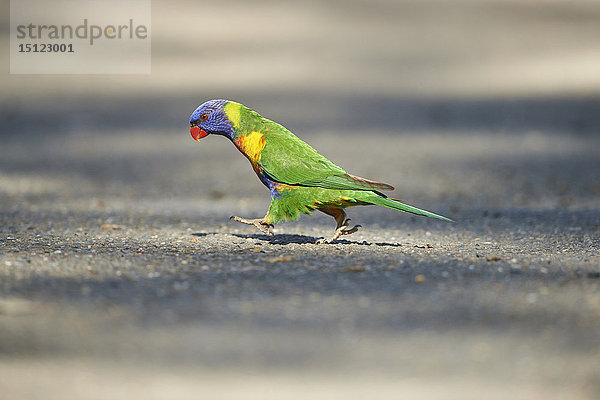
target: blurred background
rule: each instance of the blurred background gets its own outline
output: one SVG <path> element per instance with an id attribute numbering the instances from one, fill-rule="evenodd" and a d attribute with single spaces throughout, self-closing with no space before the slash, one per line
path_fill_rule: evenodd
<path id="1" fill-rule="evenodd" d="M 210 398 L 263 398 L 302 397 L 303 381 L 315 384 L 311 398 L 371 398 L 375 392 L 414 398 L 598 398 L 600 311 L 597 280 L 600 209 L 600 1 L 516 0 L 216 1 L 152 2 L 152 73 L 147 75 L 8 75 L 9 2 L 3 1 L 1 44 L 6 58 L 0 78 L 0 223 L 3 234 L 0 295 L 0 388 L 12 398 L 181 398 L 206 390 Z M 392 255 L 373 248 L 361 261 L 374 271 L 385 271 L 391 263 L 419 264 L 405 253 L 435 236 L 442 246 L 455 246 L 446 259 L 424 259 L 432 275 L 448 267 L 458 277 L 453 290 L 436 286 L 411 293 L 415 272 L 398 269 L 400 288 L 412 294 L 400 299 L 396 287 L 364 289 L 360 282 L 319 275 L 295 281 L 288 269 L 279 278 L 242 275 L 257 256 L 237 247 L 257 237 L 230 235 L 254 231 L 226 223 L 229 215 L 262 216 L 269 198 L 244 159 L 224 139 L 208 137 L 198 144 L 189 138 L 188 117 L 198 105 L 212 98 L 233 99 L 284 125 L 353 174 L 390 183 L 397 188 L 393 196 L 461 221 L 449 227 L 371 209 L 350 210 L 354 220 L 372 228 L 352 241 L 409 242 Z M 486 258 L 475 258 L 476 242 L 541 273 L 517 284 L 494 275 L 466 289 L 461 282 Z M 164 252 L 171 245 L 183 252 L 213 246 L 241 259 L 209 259 L 228 270 L 191 289 L 180 282 L 182 267 L 190 277 L 211 266 L 202 255 L 190 256 L 184 265 Z M 333 227 L 325 216 L 282 226 L 278 232 L 317 238 Z M 98 244 L 103 250 L 88 261 L 78 249 Z M 587 279 L 561 289 L 569 274 L 577 270 Z M 132 257 L 130 249 L 155 246 L 141 259 Z M 558 296 L 544 303 L 528 301 L 555 290 Z M 235 280 L 231 291 L 217 291 L 215 284 Z M 165 269 L 162 276 L 148 277 L 148 265 Z M 331 265 L 343 268 L 349 261 L 333 257 Z M 390 279 L 382 272 L 373 281 Z M 259 283 L 270 278 L 268 291 Z"/>
<path id="2" fill-rule="evenodd" d="M 416 198 L 445 197 L 447 204 L 465 201 L 526 204 L 531 201 L 546 207 L 573 201 L 563 190 L 573 185 L 587 205 L 599 193 L 598 181 L 588 174 L 596 165 L 596 149 L 589 145 L 599 127 L 600 84 L 599 3 L 595 1 L 422 1 L 235 2 L 184 2 L 152 4 L 152 73 L 148 75 L 2 75 L 2 101 L 3 172 L 35 170 L 34 179 L 68 178 L 96 182 L 103 180 L 119 194 L 136 184 L 135 196 L 150 190 L 175 196 L 180 191 L 200 196 L 207 191 L 194 184 L 197 172 L 188 164 L 225 150 L 230 144 L 215 140 L 197 147 L 185 134 L 190 112 L 209 98 L 235 99 L 288 127 L 340 164 L 351 169 L 353 156 L 341 157 L 317 146 L 322 140 L 347 141 L 348 145 L 342 152 L 352 152 L 352 137 L 373 149 L 368 166 L 356 165 L 354 171 L 419 191 Z M 244 160 L 234 155 L 232 169 L 247 178 L 234 195 L 262 194 Z M 380 165 L 376 149 L 389 142 L 410 150 L 396 155 L 407 160 L 400 165 Z M 556 184 L 546 194 L 535 197 L 539 186 L 547 184 L 525 173 L 544 168 L 553 169 L 548 178 Z M 218 193 L 232 190 L 216 172 L 212 188 Z M 518 190 L 507 191 L 498 180 L 510 174 Z M 461 186 L 474 179 L 486 187 L 479 190 L 461 190 Z M 422 158 L 431 163 L 422 176 L 416 162 Z M 437 147 L 453 154 L 429 156 L 429 148 Z M 453 181 L 442 193 L 436 193 L 440 181 Z M 445 164 L 443 158 L 459 156 L 460 164 Z M 4 13 L 3 24 L 8 28 L 8 13 Z M 477 174 L 487 167 L 488 177 Z M 1 38 L 7 50 L 8 37 Z"/>

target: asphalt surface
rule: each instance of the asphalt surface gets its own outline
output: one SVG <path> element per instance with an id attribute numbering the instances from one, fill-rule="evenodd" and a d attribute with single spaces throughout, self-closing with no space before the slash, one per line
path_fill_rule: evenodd
<path id="1" fill-rule="evenodd" d="M 433 2 L 400 2 L 402 13 L 384 1 L 364 15 L 356 3 L 326 26 L 318 5 L 247 9 L 250 15 L 290 16 L 283 38 L 257 28 L 250 36 L 227 32 L 192 48 L 215 55 L 201 64 L 176 45 L 187 28 L 178 22 L 184 13 L 157 4 L 153 21 L 153 74 L 149 77 L 4 77 L 0 155 L 0 390 L 2 399 L 170 399 L 199 398 L 321 399 L 386 398 L 443 399 L 596 399 L 600 397 L 600 136 L 598 81 L 592 71 L 599 16 L 584 3 L 551 3 L 542 14 L 534 5 L 461 2 L 441 18 L 430 11 Z M 273 238 L 229 220 L 229 216 L 262 217 L 268 208 L 269 195 L 238 151 L 222 137 L 208 137 L 197 143 L 189 136 L 187 118 L 198 104 L 215 97 L 231 97 L 282 123 L 350 173 L 395 185 L 391 196 L 455 219 L 455 224 L 376 207 L 354 207 L 346 212 L 363 229 L 328 246 L 313 243 L 334 231 L 334 219 L 319 213 L 276 226 Z M 363 15 L 365 37 L 416 33 L 425 46 L 373 48 L 351 36 Z M 255 58 L 239 50 L 258 37 L 274 63 L 267 69 L 249 69 Z M 322 76 L 313 75 L 305 56 L 316 53 L 315 65 L 327 63 Z M 460 26 L 489 27 L 482 35 L 463 35 Z M 190 84 L 192 67 L 213 77 Z M 234 77 L 228 67 L 234 58 L 246 71 Z M 211 12 L 232 10 L 229 4 L 207 6 Z M 383 23 L 396 17 L 404 22 L 395 28 Z M 280 43 L 297 43 L 293 52 Z M 315 31 L 302 31 L 310 20 Z M 322 35 L 335 27 L 333 38 Z M 390 78 L 395 66 L 402 73 Z M 438 42 L 448 34 L 452 42 Z"/>
<path id="2" fill-rule="evenodd" d="M 266 385 L 273 378 L 284 389 L 288 382 L 315 381 L 315 397 L 340 388 L 359 398 L 364 388 L 422 393 L 424 398 L 447 394 L 445 388 L 466 387 L 459 397 L 476 398 L 485 392 L 492 398 L 503 398 L 508 389 L 518 398 L 584 398 L 598 393 L 600 318 L 599 212 L 595 198 L 598 192 L 598 140 L 589 136 L 499 135 L 439 133 L 370 134 L 368 140 L 386 145 L 360 148 L 365 136 L 327 132 L 307 138 L 313 145 L 352 172 L 390 182 L 403 189 L 393 195 L 456 219 L 453 224 L 374 207 L 351 208 L 348 214 L 365 228 L 331 245 L 314 245 L 315 240 L 333 232 L 333 219 L 323 215 L 302 218 L 300 222 L 277 225 L 274 238 L 228 220 L 229 215 L 262 216 L 268 204 L 268 194 L 236 149 L 222 138 L 210 137 L 196 144 L 184 129 L 165 136 L 131 133 L 46 138 L 42 140 L 9 139 L 2 148 L 2 231 L 0 329 L 2 385 L 13 397 L 47 397 L 49 388 L 60 399 L 63 375 L 78 373 L 120 392 L 160 398 L 152 385 L 178 387 L 185 393 L 204 388 L 202 380 L 187 380 L 188 374 L 245 385 Z M 234 398 L 227 385 L 212 384 L 216 393 Z M 69 397 L 88 396 L 77 388 L 69 386 Z M 98 397 L 111 397 L 101 389 Z M 538 152 L 536 160 L 526 156 Z"/>

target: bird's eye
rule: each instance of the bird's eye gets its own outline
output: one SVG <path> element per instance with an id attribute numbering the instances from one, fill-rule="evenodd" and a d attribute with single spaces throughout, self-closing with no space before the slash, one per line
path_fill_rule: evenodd
<path id="1" fill-rule="evenodd" d="M 201 121 L 206 121 L 208 118 L 208 113 L 205 113 L 201 115 L 200 118 Z"/>

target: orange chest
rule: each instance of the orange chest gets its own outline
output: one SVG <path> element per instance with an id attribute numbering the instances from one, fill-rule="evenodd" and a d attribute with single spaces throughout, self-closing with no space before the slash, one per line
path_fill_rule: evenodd
<path id="1" fill-rule="evenodd" d="M 253 165 L 257 164 L 260 160 L 263 150 L 266 144 L 265 141 L 265 137 L 259 132 L 254 131 L 248 134 L 244 134 L 237 138 L 234 142 L 236 146 L 249 160 Z"/>

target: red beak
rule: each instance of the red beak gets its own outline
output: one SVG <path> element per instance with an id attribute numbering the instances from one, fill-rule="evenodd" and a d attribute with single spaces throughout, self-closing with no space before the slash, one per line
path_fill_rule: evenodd
<path id="1" fill-rule="evenodd" d="M 191 136 L 192 136 L 194 140 L 198 141 L 202 138 L 206 137 L 208 134 L 207 132 L 201 129 L 197 126 L 192 126 L 190 129 Z"/>

